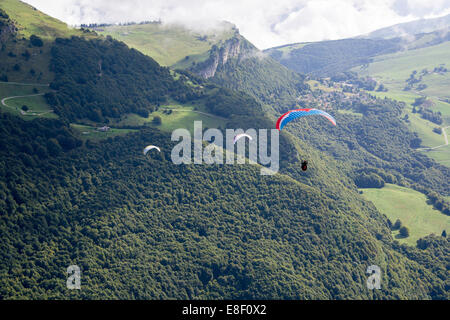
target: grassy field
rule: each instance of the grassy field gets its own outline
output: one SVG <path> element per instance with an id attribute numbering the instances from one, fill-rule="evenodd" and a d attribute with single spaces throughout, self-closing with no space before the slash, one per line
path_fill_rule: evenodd
<path id="1" fill-rule="evenodd" d="M 383 55 L 375 57 L 373 62 L 366 68 L 356 67 L 352 69 L 362 75 L 372 76 L 383 83 L 390 89 L 402 90 L 406 84 L 405 80 L 410 76 L 411 72 L 415 70 L 419 73 L 422 69 L 428 69 L 430 72 L 441 64 L 445 64 L 448 68 L 450 65 L 450 42 L 445 42 L 441 44 L 424 48 L 399 52 L 392 54 Z M 435 93 L 433 96 L 443 96 L 450 95 L 448 88 L 445 84 L 450 80 L 450 73 L 440 76 L 436 74 L 427 75 L 423 77 L 425 85 L 428 81 Z M 427 89 L 422 92 L 427 95 L 426 91 L 431 89 Z"/>
<path id="2" fill-rule="evenodd" d="M 450 145 L 448 145 L 437 149 L 431 150 L 421 151 L 439 163 L 450 167 Z"/>
<path id="3" fill-rule="evenodd" d="M 418 239 L 433 233 L 437 235 L 441 234 L 443 230 L 450 231 L 450 217 L 443 214 L 431 206 L 427 204 L 425 195 L 414 190 L 394 185 L 388 184 L 384 188 L 378 189 L 362 189 L 363 195 L 375 205 L 379 211 L 387 216 L 393 223 L 398 219 L 409 229 L 411 235 L 407 238 L 402 238 L 398 235 L 398 231 L 394 231 L 394 237 L 400 241 L 411 245 L 415 245 Z"/>
<path id="4" fill-rule="evenodd" d="M 414 114 L 408 109 L 409 119 L 410 121 L 409 126 L 413 132 L 417 132 L 419 136 L 422 140 L 422 145 L 425 147 L 434 147 L 444 145 L 445 143 L 444 135 L 433 132 L 433 128 L 439 127 L 439 126 L 431 122 L 421 118 L 419 114 Z M 423 150 L 421 151 L 431 158 L 432 158 L 439 163 L 450 167 L 450 145 L 446 145 L 434 150 Z M 450 130 L 445 128 L 448 136 Z"/>
<path id="5" fill-rule="evenodd" d="M 170 66 L 179 63 L 179 65 L 188 63 L 197 62 L 208 57 L 207 52 L 213 45 L 232 37 L 234 33 L 231 24 L 225 23 L 216 30 L 205 33 L 190 30 L 178 25 L 169 25 L 153 23 L 124 26 L 109 26 L 96 29 L 99 34 L 105 35 L 109 35 L 118 40 L 125 42 L 128 46 L 136 49 L 153 58 L 161 65 Z M 185 56 L 189 56 L 188 60 Z"/>
<path id="6" fill-rule="evenodd" d="M 415 99 L 420 97 L 420 95 L 414 93 L 409 91 L 395 90 L 391 90 L 390 88 L 390 90 L 386 92 L 368 91 L 369 94 L 382 98 L 386 97 L 393 100 L 402 101 L 409 105 L 413 104 L 415 100 Z"/>
<path id="7" fill-rule="evenodd" d="M 306 43 L 299 43 L 286 45 L 269 49 L 270 50 L 277 50 L 283 52 L 281 53 L 286 53 L 286 54 L 293 50 L 300 49 L 306 45 L 311 43 L 307 42 L 304 42 Z"/>
<path id="8" fill-rule="evenodd" d="M 442 145 L 445 143 L 444 135 L 433 132 L 433 129 L 437 127 L 445 127 L 450 125 L 450 104 L 440 101 L 436 98 L 430 98 L 434 103 L 433 110 L 442 112 L 443 124 L 440 126 L 422 118 L 419 114 L 412 113 L 412 104 L 416 98 L 420 97 L 419 95 L 412 92 L 408 92 L 396 90 L 390 90 L 387 92 L 368 92 L 381 98 L 387 97 L 399 101 L 404 101 L 407 105 L 405 114 L 408 114 L 410 121 L 408 125 L 412 131 L 417 132 L 422 141 L 422 147 L 434 147 Z M 448 145 L 431 151 L 422 151 L 437 162 L 450 167 L 450 145 Z M 450 129 L 446 129 L 448 137 Z"/>
<path id="9" fill-rule="evenodd" d="M 10 96 L 14 96 L 25 95 L 34 94 L 33 89 L 35 88 L 40 92 L 47 92 L 48 90 L 48 86 L 42 85 L 22 85 L 10 83 L 0 82 L 0 97 L 2 98 Z"/>
<path id="10" fill-rule="evenodd" d="M 408 113 L 409 115 L 410 124 L 409 125 L 412 131 L 418 132 L 420 137 L 423 140 L 422 145 L 426 147 L 433 147 L 441 145 L 445 143 L 443 134 L 438 134 L 432 131 L 434 127 L 435 128 L 439 126 L 427 120 L 421 118 L 419 114 Z"/>
<path id="11" fill-rule="evenodd" d="M 203 128 L 213 128 L 224 127 L 226 123 L 226 120 L 211 114 L 208 114 L 197 106 L 198 110 L 194 110 L 195 106 L 184 106 L 173 104 L 174 105 L 161 106 L 159 110 L 152 113 L 147 119 L 135 114 L 128 114 L 122 117 L 117 123 L 117 125 L 126 126 L 140 126 L 146 124 L 157 128 L 163 131 L 170 132 L 179 128 L 185 128 L 192 132 L 193 132 L 193 127 L 194 121 L 203 121 Z M 160 125 L 153 124 L 152 121 L 155 116 L 160 116 L 162 121 Z M 168 114 L 164 111 L 172 108 L 172 113 Z M 205 114 L 199 113 L 197 112 L 205 112 Z"/>
<path id="12" fill-rule="evenodd" d="M 18 98 L 7 100 L 5 102 L 8 106 L 8 108 L 2 107 L 9 110 L 8 111 L 19 115 L 25 119 L 31 120 L 37 117 L 58 118 L 58 117 L 48 105 L 45 99 L 42 95 L 34 96 Z M 23 111 L 22 108 L 24 105 L 28 107 L 28 111 Z"/>
<path id="13" fill-rule="evenodd" d="M 81 139 L 88 139 L 96 141 L 114 137 L 119 135 L 123 135 L 128 133 L 137 131 L 138 130 L 130 129 L 123 129 L 111 128 L 107 131 L 106 132 L 98 131 L 97 128 L 91 126 L 78 124 L 71 124 L 71 127 L 77 130 Z"/>
<path id="14" fill-rule="evenodd" d="M 342 92 L 342 90 L 341 88 L 337 88 L 329 87 L 325 85 L 322 85 L 319 81 L 315 80 L 308 80 L 306 83 L 310 86 L 312 90 L 317 90 L 319 89 L 325 92 Z"/>
<path id="15" fill-rule="evenodd" d="M 69 37 L 73 35 L 82 36 L 83 32 L 74 28 L 70 28 L 64 23 L 43 13 L 31 6 L 23 2 L 16 0 L 0 0 L 0 8 L 6 11 L 6 12 L 15 23 L 19 30 L 19 34 L 27 38 L 28 38 L 33 34 L 48 40 L 58 37 Z M 20 20 L 20 24 L 16 22 Z"/>
<path id="16" fill-rule="evenodd" d="M 53 80 L 53 73 L 49 71 L 50 56 L 51 43 L 45 42 L 43 47 L 36 47 L 30 46 L 28 40 L 18 40 L 16 41 L 7 43 L 7 50 L 0 50 L 0 75 L 6 75 L 9 82 L 34 83 L 47 84 Z M 25 52 L 29 54 L 28 58 L 24 57 Z"/>
<path id="17" fill-rule="evenodd" d="M 432 72 L 434 68 L 443 65 L 450 69 L 450 42 L 445 42 L 438 45 L 428 47 L 375 57 L 373 62 L 366 68 L 357 67 L 353 69 L 361 75 L 374 77 L 378 81 L 382 82 L 390 91 L 376 94 L 382 97 L 384 96 L 411 104 L 414 99 L 423 95 L 428 96 L 435 104 L 430 108 L 434 111 L 439 111 L 443 114 L 444 125 L 450 125 L 450 104 L 439 100 L 450 98 L 450 71 L 443 74 Z M 428 85 L 426 89 L 417 92 L 413 87 L 412 91 L 402 91 L 406 84 L 406 80 L 414 70 L 419 74 L 423 69 L 427 69 L 430 73 L 423 75 L 420 83 Z"/>
<path id="18" fill-rule="evenodd" d="M 0 83 L 0 99 L 7 105 L 0 104 L 1 110 L 15 114 L 27 120 L 31 120 L 37 117 L 57 118 L 57 115 L 53 113 L 51 108 L 47 104 L 45 99 L 41 94 L 49 91 L 49 88 L 45 86 L 36 86 L 18 85 L 6 83 Z M 5 98 L 13 96 L 25 96 L 27 95 L 32 95 L 27 97 L 16 97 L 3 100 Z M 26 112 L 21 109 L 24 105 L 29 108 Z M 33 91 L 35 88 L 37 92 Z"/>

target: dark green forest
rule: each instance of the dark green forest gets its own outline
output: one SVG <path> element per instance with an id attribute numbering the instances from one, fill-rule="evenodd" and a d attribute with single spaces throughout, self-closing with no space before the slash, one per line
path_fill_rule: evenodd
<path id="1" fill-rule="evenodd" d="M 352 38 L 348 39 L 316 42 L 306 44 L 298 49 L 293 49 L 286 54 L 277 48 L 267 49 L 266 53 L 279 62 L 290 69 L 300 73 L 310 73 L 319 76 L 331 76 L 348 70 L 355 66 L 369 63 L 371 57 L 382 54 L 392 53 L 401 49 L 401 42 L 399 38 L 385 40 L 381 39 L 374 40 L 370 39 L 360 39 Z"/>
<path id="2" fill-rule="evenodd" d="M 197 90 L 187 85 L 181 80 L 176 81 L 171 75 L 169 69 L 160 66 L 152 59 L 133 49 L 129 49 L 125 44 L 109 38 L 105 40 L 87 40 L 73 36 L 71 39 L 56 39 L 51 51 L 52 56 L 50 70 L 55 73 L 55 78 L 50 87 L 56 91 L 46 95 L 48 103 L 54 108 L 56 113 L 67 120 L 86 119 L 97 122 L 104 122 L 108 117 L 116 118 L 125 113 L 147 114 L 155 110 L 155 107 L 171 98 L 177 101 L 184 102 L 194 99 L 198 94 Z"/>
<path id="3" fill-rule="evenodd" d="M 131 299 L 196 298 L 273 298 L 278 299 L 335 298 L 445 298 L 445 261 L 429 264 L 437 249 L 392 247 L 387 222 L 370 207 L 362 207 L 357 211 L 338 200 L 334 200 L 317 190 L 283 176 L 263 177 L 254 166 L 176 166 L 169 161 L 170 140 L 161 133 L 151 129 L 97 143 L 87 141 L 83 146 L 57 121 L 43 120 L 25 124 L 23 120 L 3 114 L 1 118 L 1 235 L 1 298 L 127 298 Z M 383 290 L 372 292 L 365 289 L 365 267 L 373 263 L 385 266 L 388 285 Z M 43 157 L 29 147 L 31 141 L 37 141 L 33 147 L 45 149 L 50 153 L 52 148 L 46 141 L 49 135 L 73 140 L 75 148 L 62 149 L 58 155 Z M 65 288 L 65 267 L 76 263 L 82 268 L 83 290 L 73 293 Z M 141 154 L 141 147 L 150 141 L 165 148 L 161 155 L 146 157 Z M 409 257 L 421 256 L 416 260 Z"/>

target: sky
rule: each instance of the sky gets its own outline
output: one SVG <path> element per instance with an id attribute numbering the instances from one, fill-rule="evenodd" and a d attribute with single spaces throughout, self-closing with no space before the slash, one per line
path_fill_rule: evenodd
<path id="1" fill-rule="evenodd" d="M 116 23 L 121 22 L 157 20 L 170 24 L 177 23 L 198 31 L 216 27 L 220 21 L 229 21 L 239 28 L 240 33 L 260 49 L 291 43 L 340 39 L 360 35 L 395 24 L 423 18 L 430 18 L 450 14 L 450 0 L 287 0 L 57 0 L 23 0 L 38 9 L 71 25 L 94 23 Z"/>

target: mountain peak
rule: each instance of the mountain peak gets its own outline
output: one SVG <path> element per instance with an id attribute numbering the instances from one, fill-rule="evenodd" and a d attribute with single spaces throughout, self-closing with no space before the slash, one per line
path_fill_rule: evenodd
<path id="1" fill-rule="evenodd" d="M 436 18 L 425 19 L 421 19 L 408 22 L 402 23 L 379 29 L 364 35 L 361 35 L 360 38 L 382 39 L 386 39 L 398 37 L 412 36 L 418 34 L 429 33 L 440 30 L 444 30 L 450 28 L 450 14 L 444 16 Z"/>

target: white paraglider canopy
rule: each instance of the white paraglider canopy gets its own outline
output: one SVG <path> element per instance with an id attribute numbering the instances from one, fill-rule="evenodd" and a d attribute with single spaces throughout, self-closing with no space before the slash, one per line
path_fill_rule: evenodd
<path id="1" fill-rule="evenodd" d="M 150 150 L 155 149 L 159 152 L 160 152 L 160 148 L 156 146 L 152 145 L 148 145 L 148 146 L 144 148 L 143 153 L 145 156 Z"/>
<path id="2" fill-rule="evenodd" d="M 233 141 L 233 145 L 234 144 L 240 139 L 244 137 L 246 137 L 251 140 L 252 140 L 252 137 L 250 135 L 243 133 L 242 134 L 238 134 L 234 137 Z"/>

